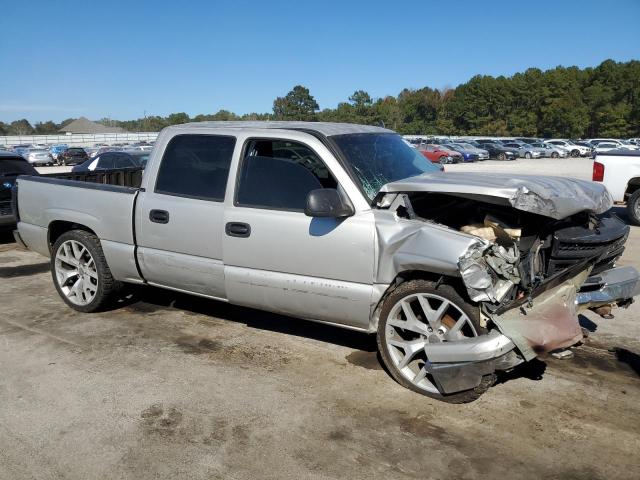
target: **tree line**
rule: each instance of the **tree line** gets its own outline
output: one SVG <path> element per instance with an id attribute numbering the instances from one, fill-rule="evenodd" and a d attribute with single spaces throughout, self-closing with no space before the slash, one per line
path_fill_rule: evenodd
<path id="1" fill-rule="evenodd" d="M 626 138 L 640 136 L 640 61 L 618 62 L 607 60 L 597 66 L 581 69 L 577 67 L 558 67 L 544 71 L 534 67 L 510 77 L 478 75 L 453 89 L 436 89 L 428 87 L 402 90 L 398 95 L 374 99 L 365 90 L 357 90 L 344 102 L 339 103 L 336 108 L 321 108 L 307 87 L 298 85 L 285 95 L 274 100 L 272 112 L 239 115 L 226 110 L 191 117 L 185 113 L 172 113 L 166 117 L 152 116 L 129 121 L 101 120 L 106 124 L 119 126 L 129 131 L 158 131 L 165 126 L 193 121 L 224 120 L 297 120 L 347 122 L 385 126 L 404 134 L 527 136 L 581 138 L 607 137 Z M 26 134 L 55 133 L 72 118 L 58 124 L 50 121 L 37 123 L 32 126 L 23 118 L 9 124 L 0 123 L 0 134 Z"/>

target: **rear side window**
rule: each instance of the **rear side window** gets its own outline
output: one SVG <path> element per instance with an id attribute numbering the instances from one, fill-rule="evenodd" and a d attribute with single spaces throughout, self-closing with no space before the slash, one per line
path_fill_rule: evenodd
<path id="1" fill-rule="evenodd" d="M 280 140 L 253 140 L 248 142 L 241 167 L 235 204 L 239 206 L 272 209 L 298 211 L 304 211 L 308 194 L 312 189 L 337 188 L 336 181 L 320 158 L 308 147 L 299 143 Z"/>
<path id="2" fill-rule="evenodd" d="M 232 157 L 236 141 L 236 137 L 209 135 L 177 135 L 168 144 L 161 162 L 156 183 L 155 192 L 170 195 L 216 201 L 223 201 Z"/>
<path id="3" fill-rule="evenodd" d="M 113 169 L 114 167 L 114 160 L 115 154 L 111 153 L 107 153 L 103 154 L 98 157 L 99 159 L 98 163 L 97 168 L 102 169 Z"/>
<path id="4" fill-rule="evenodd" d="M 118 169 L 119 168 L 129 168 L 134 167 L 136 166 L 133 160 L 128 155 L 124 154 L 117 154 L 114 160 L 114 168 Z"/>

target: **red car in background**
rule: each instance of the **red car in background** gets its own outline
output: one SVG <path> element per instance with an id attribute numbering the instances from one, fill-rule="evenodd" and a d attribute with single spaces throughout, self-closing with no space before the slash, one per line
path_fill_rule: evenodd
<path id="1" fill-rule="evenodd" d="M 419 147 L 418 151 L 433 163 L 440 163 L 444 164 L 451 163 L 459 163 L 463 161 L 463 156 L 459 152 L 453 151 L 441 146 L 429 144 Z"/>

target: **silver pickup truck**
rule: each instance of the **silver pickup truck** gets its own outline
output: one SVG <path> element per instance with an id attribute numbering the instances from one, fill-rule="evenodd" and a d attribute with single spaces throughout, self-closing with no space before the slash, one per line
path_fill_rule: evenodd
<path id="1" fill-rule="evenodd" d="M 400 384 L 422 394 L 452 402 L 470 402 L 489 388 L 499 372 L 549 352 L 574 346 L 583 339 L 577 316 L 578 309 L 627 305 L 639 289 L 636 269 L 613 267 L 622 252 L 630 228 L 615 217 L 605 215 L 613 203 L 605 187 L 596 183 L 552 177 L 442 172 L 390 130 L 371 126 L 294 122 L 209 122 L 168 127 L 160 133 L 139 186 L 122 186 L 37 177 L 20 177 L 17 182 L 18 242 L 50 258 L 55 289 L 69 306 L 85 313 L 107 308 L 124 283 L 146 284 L 376 334 L 381 356 L 391 374 Z"/>

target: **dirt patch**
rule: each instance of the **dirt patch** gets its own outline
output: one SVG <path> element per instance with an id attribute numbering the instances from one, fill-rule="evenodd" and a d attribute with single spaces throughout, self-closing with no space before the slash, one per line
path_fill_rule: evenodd
<path id="1" fill-rule="evenodd" d="M 222 344 L 218 341 L 212 340 L 207 338 L 195 336 L 184 336 L 175 340 L 175 343 L 181 348 L 183 352 L 196 355 L 214 352 L 223 348 Z"/>
<path id="2" fill-rule="evenodd" d="M 159 435 L 164 437 L 174 435 L 176 429 L 182 421 L 183 415 L 181 411 L 174 407 L 170 407 L 165 411 L 162 404 L 154 404 L 141 412 L 141 416 L 144 430 L 146 434 L 153 435 Z"/>

